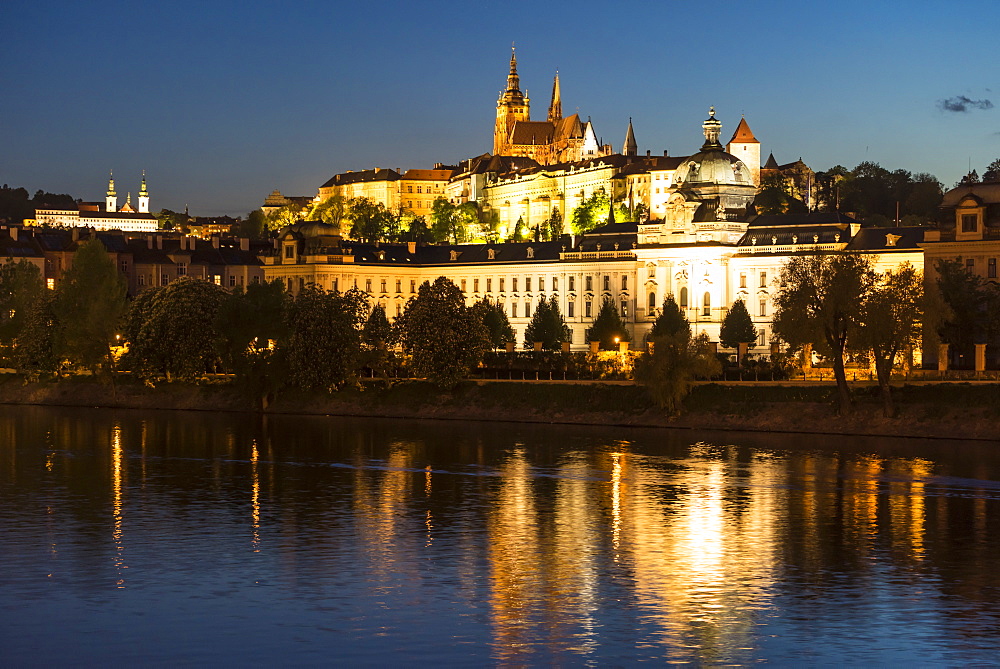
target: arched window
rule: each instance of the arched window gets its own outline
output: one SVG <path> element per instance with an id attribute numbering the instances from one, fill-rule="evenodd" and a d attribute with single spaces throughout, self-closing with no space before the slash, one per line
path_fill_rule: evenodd
<path id="1" fill-rule="evenodd" d="M 705 292 L 703 299 L 703 316 L 707 317 L 711 315 L 711 299 L 710 292 Z"/>
<path id="2" fill-rule="evenodd" d="M 648 296 L 648 309 L 652 312 L 656 307 L 656 296 L 655 292 L 650 292 Z"/>
<path id="3" fill-rule="evenodd" d="M 687 287 L 682 287 L 680 293 L 680 308 L 688 308 L 688 291 Z"/>

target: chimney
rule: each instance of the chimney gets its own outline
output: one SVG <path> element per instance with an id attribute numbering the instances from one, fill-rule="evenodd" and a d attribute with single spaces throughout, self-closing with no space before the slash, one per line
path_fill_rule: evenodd
<path id="1" fill-rule="evenodd" d="M 163 246 L 163 238 L 161 234 L 157 234 L 156 237 L 156 248 L 160 250 L 162 250 Z"/>
<path id="2" fill-rule="evenodd" d="M 153 241 L 154 235 L 152 234 L 148 234 L 150 235 L 146 235 L 147 249 L 152 249 L 153 247 Z"/>
<path id="3" fill-rule="evenodd" d="M 76 227 L 74 227 L 73 229 L 72 227 L 71 238 L 73 242 L 75 242 L 79 241 L 80 233 L 80 228 Z"/>
<path id="4" fill-rule="evenodd" d="M 219 235 L 215 234 L 214 233 L 211 237 L 211 240 L 212 246 L 215 250 L 220 248 L 220 239 Z"/>
<path id="5" fill-rule="evenodd" d="M 18 241 L 18 235 L 19 229 L 14 226 L 9 226 L 8 231 L 9 235 L 13 241 Z"/>
<path id="6" fill-rule="evenodd" d="M 668 156 L 668 151 L 666 150 L 663 151 L 663 156 L 666 157 Z"/>
<path id="7" fill-rule="evenodd" d="M 647 149 L 646 155 L 648 156 L 646 157 L 651 157 L 651 150 Z"/>
<path id="8" fill-rule="evenodd" d="M 245 252 L 249 251 L 249 238 L 239 238 L 239 246 L 241 251 Z"/>
<path id="9" fill-rule="evenodd" d="M 415 254 L 417 244 L 416 241 L 408 241 L 407 244 L 407 249 L 408 253 L 412 255 Z"/>

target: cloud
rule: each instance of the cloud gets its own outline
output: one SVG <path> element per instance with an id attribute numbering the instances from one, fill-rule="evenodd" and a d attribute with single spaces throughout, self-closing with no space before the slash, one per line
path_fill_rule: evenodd
<path id="1" fill-rule="evenodd" d="M 966 112 L 973 108 L 984 110 L 993 108 L 994 105 L 990 99 L 973 100 L 963 95 L 958 96 L 938 101 L 938 105 L 943 111 L 954 112 Z"/>

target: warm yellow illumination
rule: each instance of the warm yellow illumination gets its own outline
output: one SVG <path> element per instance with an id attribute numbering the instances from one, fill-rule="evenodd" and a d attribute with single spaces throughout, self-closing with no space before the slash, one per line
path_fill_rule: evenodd
<path id="1" fill-rule="evenodd" d="M 251 497 L 252 509 L 252 522 L 251 526 L 252 536 L 252 546 L 254 552 L 260 552 L 260 485 L 258 469 L 259 454 L 256 441 L 252 441 L 251 458 L 252 493 Z"/>

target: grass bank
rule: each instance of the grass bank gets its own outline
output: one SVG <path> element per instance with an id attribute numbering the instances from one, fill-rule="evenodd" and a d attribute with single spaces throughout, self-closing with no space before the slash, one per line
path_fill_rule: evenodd
<path id="1" fill-rule="evenodd" d="M 854 387 L 855 409 L 848 417 L 835 415 L 834 386 L 707 384 L 696 386 L 686 401 L 684 413 L 673 417 L 654 407 L 643 389 L 631 384 L 507 382 L 467 382 L 450 391 L 442 391 L 425 382 L 407 381 L 384 387 L 369 385 L 332 394 L 287 391 L 278 395 L 267 411 L 274 413 L 531 422 L 845 434 L 983 439 L 1000 441 L 1000 385 L 953 383 L 903 386 L 897 389 L 898 418 L 882 418 L 880 401 L 875 387 Z M 220 411 L 253 411 L 253 402 L 232 382 L 162 383 L 153 388 L 127 379 L 118 383 L 115 391 L 84 376 L 30 384 L 14 374 L 0 377 L 0 403 L 121 408 Z"/>

